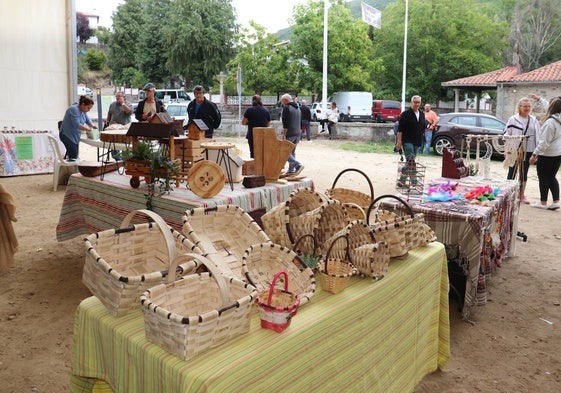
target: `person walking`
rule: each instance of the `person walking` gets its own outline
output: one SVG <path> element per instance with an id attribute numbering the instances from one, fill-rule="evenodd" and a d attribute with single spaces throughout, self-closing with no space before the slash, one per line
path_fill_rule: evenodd
<path id="1" fill-rule="evenodd" d="M 204 95 L 205 93 L 203 86 L 197 85 L 193 91 L 195 99 L 190 102 L 187 109 L 189 120 L 200 119 L 206 124 L 208 128 L 205 132 L 205 138 L 213 138 L 214 129 L 220 126 L 221 122 L 221 114 L 217 106 L 213 102 L 206 99 Z"/>
<path id="2" fill-rule="evenodd" d="M 80 96 L 79 102 L 71 105 L 66 111 L 63 119 L 61 123 L 59 136 L 66 149 L 66 158 L 70 161 L 77 161 L 79 156 L 79 148 L 80 138 L 83 130 L 87 132 L 97 128 L 86 113 L 90 111 L 94 104 L 93 100 L 91 98 L 84 96 Z"/>
<path id="3" fill-rule="evenodd" d="M 404 168 L 406 173 L 402 173 L 397 183 L 397 187 L 405 187 L 406 178 L 410 176 L 411 184 L 415 185 L 417 182 L 416 176 L 410 174 L 416 172 L 416 166 L 415 161 L 423 140 L 426 123 L 424 113 L 420 110 L 421 102 L 421 97 L 415 94 L 411 99 L 411 103 L 410 108 L 404 111 L 400 115 L 397 136 L 397 140 L 395 148 L 398 151 L 403 148 L 404 156 L 405 154 L 406 164 Z"/>
<path id="4" fill-rule="evenodd" d="M 307 142 L 311 142 L 310 127 L 311 119 L 312 121 L 310 108 L 307 104 L 307 100 L 303 99 L 300 107 L 301 115 L 301 125 L 302 133 L 306 135 Z"/>
<path id="5" fill-rule="evenodd" d="M 242 125 L 247 125 L 248 127 L 246 135 L 250 151 L 250 157 L 254 159 L 253 128 L 258 127 L 269 127 L 271 122 L 271 118 L 270 113 L 267 109 L 263 107 L 262 98 L 258 95 L 254 95 L 252 98 L 252 106 L 245 111 L 242 120 Z"/>
<path id="6" fill-rule="evenodd" d="M 431 104 L 425 104 L 424 109 L 425 110 L 424 114 L 426 121 L 426 127 L 424 133 L 424 145 L 423 152 L 425 155 L 429 155 L 432 142 L 433 133 L 437 124 L 439 120 L 438 116 L 431 108 Z"/>
<path id="7" fill-rule="evenodd" d="M 536 146 L 540 130 L 540 126 L 535 116 L 531 115 L 532 108 L 531 99 L 524 97 L 519 100 L 517 105 L 518 113 L 510 117 L 507 122 L 505 129 L 505 135 L 518 136 L 527 136 L 522 142 L 521 148 L 526 152 L 522 162 L 517 165 L 523 165 L 522 178 L 520 184 L 520 199 L 522 203 L 529 204 L 529 200 L 525 196 L 525 191 L 530 163 L 529 161 Z M 507 175 L 507 179 L 512 180 L 516 178 L 516 166 L 510 166 Z"/>
<path id="8" fill-rule="evenodd" d="M 561 164 L 561 97 L 555 97 L 549 103 L 545 118 L 540 130 L 538 143 L 529 160 L 530 164 L 537 164 L 537 171 L 539 183 L 540 197 L 540 201 L 532 204 L 531 207 L 543 209 L 556 210 L 561 207 L 559 199 L 559 184 L 556 178 L 557 173 Z M 552 195 L 553 203 L 548 206 L 547 203 L 549 191 Z"/>
<path id="9" fill-rule="evenodd" d="M 294 103 L 290 94 L 284 94 L 281 98 L 281 102 L 283 106 L 283 109 L 281 113 L 281 117 L 283 128 L 283 139 L 291 142 L 295 145 L 288 159 L 288 164 L 289 166 L 286 174 L 290 176 L 296 176 L 300 174 L 305 167 L 300 162 L 296 160 L 296 147 L 301 138 L 301 112 L 296 103 Z"/>

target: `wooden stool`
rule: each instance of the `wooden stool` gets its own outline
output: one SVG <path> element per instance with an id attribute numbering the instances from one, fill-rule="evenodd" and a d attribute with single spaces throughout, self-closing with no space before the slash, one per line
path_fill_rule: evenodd
<path id="1" fill-rule="evenodd" d="M 230 162 L 234 160 L 230 157 L 229 150 L 234 147 L 234 144 L 226 142 L 205 142 L 200 145 L 205 151 L 205 156 L 208 161 L 209 157 L 209 150 L 216 150 L 217 152 L 216 163 L 220 166 L 224 164 L 223 168 L 225 169 L 227 177 L 231 187 L 232 192 L 234 189 L 232 172 L 230 166 Z"/>

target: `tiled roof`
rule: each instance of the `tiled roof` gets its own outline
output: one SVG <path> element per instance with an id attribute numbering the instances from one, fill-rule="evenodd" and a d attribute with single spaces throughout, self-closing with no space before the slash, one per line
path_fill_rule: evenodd
<path id="1" fill-rule="evenodd" d="M 528 72 L 513 77 L 510 81 L 513 82 L 561 82 L 561 60 Z"/>
<path id="2" fill-rule="evenodd" d="M 519 73 L 518 66 L 511 65 L 504 68 L 486 73 L 454 80 L 445 82 L 442 83 L 442 86 L 449 87 L 496 87 L 498 81 L 506 81 L 510 80 Z"/>

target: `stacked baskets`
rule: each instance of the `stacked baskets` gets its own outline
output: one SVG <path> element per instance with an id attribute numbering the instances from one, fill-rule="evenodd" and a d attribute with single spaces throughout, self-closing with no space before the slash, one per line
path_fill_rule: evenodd
<path id="1" fill-rule="evenodd" d="M 340 201 L 346 208 L 350 220 L 359 219 L 366 220 L 366 211 L 374 199 L 374 189 L 370 178 L 362 171 L 353 168 L 349 168 L 340 172 L 336 177 L 331 188 L 331 189 L 326 190 L 326 194 L 331 198 Z M 343 174 L 348 172 L 354 172 L 358 173 L 364 177 L 369 188 L 370 196 L 364 193 L 353 189 L 338 187 L 336 187 L 337 183 Z"/>

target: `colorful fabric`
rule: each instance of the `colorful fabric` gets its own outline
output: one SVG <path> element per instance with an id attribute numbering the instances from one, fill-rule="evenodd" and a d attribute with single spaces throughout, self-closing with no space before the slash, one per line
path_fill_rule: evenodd
<path id="1" fill-rule="evenodd" d="M 119 227 L 124 217 L 132 210 L 146 208 L 147 185 L 143 181 L 138 189 L 132 188 L 129 183 L 130 176 L 120 175 L 116 172 L 105 174 L 103 182 L 98 177 L 92 178 L 76 174 L 70 177 L 66 190 L 59 220 L 56 230 L 57 240 L 62 241 L 71 239 L 77 236 Z M 249 212 L 262 208 L 270 209 L 286 200 L 292 191 L 304 187 L 313 188 L 313 181 L 309 178 L 298 181 L 281 184 L 270 183 L 262 187 L 247 189 L 241 184 L 234 184 L 234 192 L 227 183 L 220 193 L 214 197 L 204 199 L 197 196 L 182 184 L 174 189 L 169 195 L 153 198 L 153 210 L 163 218 L 173 229 L 181 230 L 182 224 L 182 216 L 186 210 L 198 207 L 213 207 L 226 204 L 234 204 Z"/>
<path id="2" fill-rule="evenodd" d="M 187 361 L 181 359 L 146 341 L 142 311 L 135 311 L 118 318 L 112 317 L 95 297 L 86 298 L 78 308 L 75 320 L 72 362 L 73 381 L 87 382 L 88 378 L 105 380 L 116 392 L 289 392 L 325 392 L 348 391 L 396 393 L 412 392 L 425 375 L 443 367 L 450 358 L 447 262 L 443 244 L 435 243 L 412 250 L 406 258 L 392 260 L 388 274 L 380 281 L 357 277 L 351 279 L 347 288 L 337 295 L 318 289 L 311 302 L 299 309 L 288 329 L 281 333 L 261 328 L 257 306 L 253 310 L 250 332 Z M 71 384 L 72 392 L 81 392 L 76 383 Z"/>
<path id="3" fill-rule="evenodd" d="M 469 177 L 460 179 L 436 179 L 430 183 L 428 187 L 448 181 L 458 183 L 454 193 L 464 194 L 472 190 L 491 184 L 493 189 L 498 189 L 495 199 L 471 204 L 467 199 L 455 199 L 447 202 L 424 200 L 415 196 L 409 196 L 408 201 L 414 213 L 423 213 L 427 224 L 434 230 L 438 240 L 448 246 L 458 245 L 462 259 L 469 260 L 469 267 L 463 311 L 463 318 L 467 320 L 475 305 L 482 305 L 486 303 L 486 276 L 509 254 L 514 255 L 514 250 L 519 207 L 518 203 L 519 187 L 517 181 L 501 179 L 485 179 L 477 177 Z M 381 202 L 384 208 L 401 207 L 393 199 Z M 492 251 L 485 247 L 485 234 L 496 240 L 488 244 Z"/>
<path id="4" fill-rule="evenodd" d="M 47 134 L 55 135 L 53 131 L 31 130 L 5 130 L 0 132 L 0 177 L 48 173 L 52 173 L 54 166 L 54 154 L 51 149 L 48 141 Z"/>

